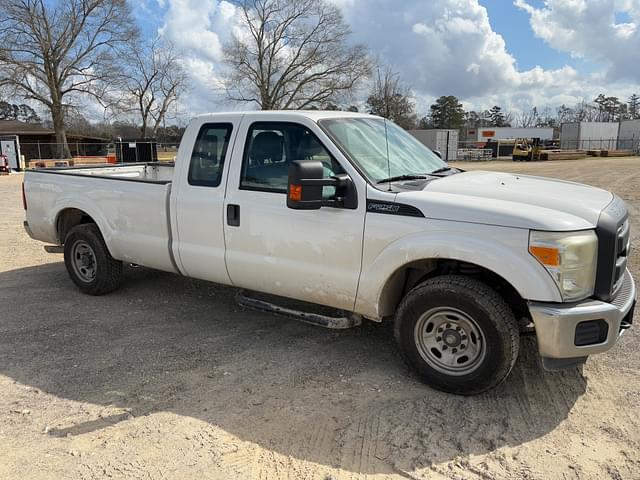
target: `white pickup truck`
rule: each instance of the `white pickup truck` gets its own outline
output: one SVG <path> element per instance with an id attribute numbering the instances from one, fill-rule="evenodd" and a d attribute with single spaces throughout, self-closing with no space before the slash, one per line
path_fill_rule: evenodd
<path id="1" fill-rule="evenodd" d="M 115 290 L 122 281 L 124 262 L 347 311 L 356 318 L 395 322 L 395 334 L 401 355 L 427 384 L 449 392 L 467 395 L 484 391 L 504 380 L 517 360 L 520 333 L 533 329 L 544 368 L 555 369 L 581 364 L 589 355 L 608 351 L 632 322 L 637 290 L 626 266 L 630 247 L 629 219 L 623 200 L 607 191 L 570 182 L 513 174 L 462 170 L 448 167 L 437 155 L 394 124 L 372 115 L 314 111 L 276 111 L 211 114 L 197 117 L 187 127 L 174 164 L 155 163 L 83 168 L 52 168 L 27 171 L 24 181 L 25 227 L 33 239 L 64 246 L 65 265 L 72 280 L 85 294 L 100 295 Z"/>

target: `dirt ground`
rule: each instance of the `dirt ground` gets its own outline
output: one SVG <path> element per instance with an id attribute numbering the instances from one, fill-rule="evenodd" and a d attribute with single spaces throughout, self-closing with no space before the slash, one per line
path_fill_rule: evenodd
<path id="1" fill-rule="evenodd" d="M 368 324 L 348 331 L 330 331 L 272 315 L 248 311 L 236 305 L 232 289 L 142 268 L 128 269 L 123 289 L 104 297 L 83 296 L 68 279 L 60 254 L 50 254 L 23 232 L 20 193 L 21 174 L 0 178 L 0 479 L 186 478 L 245 479 L 445 479 L 640 479 L 640 328 L 630 330 L 612 352 L 590 358 L 584 367 L 556 374 L 540 370 L 532 337 L 522 338 L 521 357 L 507 381 L 494 391 L 469 399 L 440 393 L 420 384 L 398 357 L 389 325 Z M 468 169 L 504 170 L 559 177 L 612 189 L 626 200 L 631 213 L 635 245 L 640 244 L 640 158 L 535 163 L 494 162 L 462 165 Z M 629 262 L 634 275 L 640 280 L 640 254 Z"/>

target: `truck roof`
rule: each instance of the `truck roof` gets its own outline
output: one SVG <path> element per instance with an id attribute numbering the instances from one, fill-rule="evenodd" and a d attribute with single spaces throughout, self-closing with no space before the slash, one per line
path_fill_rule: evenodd
<path id="1" fill-rule="evenodd" d="M 250 115 L 254 117 L 276 118 L 285 116 L 289 118 L 295 117 L 306 118 L 316 121 L 327 118 L 343 118 L 347 117 L 358 118 L 382 118 L 377 116 L 365 113 L 341 111 L 323 110 L 270 110 L 266 111 L 256 110 L 250 110 L 248 111 L 239 111 L 221 112 L 201 114 L 195 117 L 196 119 L 213 120 L 220 116 L 236 116 L 240 117 L 246 115 Z"/>

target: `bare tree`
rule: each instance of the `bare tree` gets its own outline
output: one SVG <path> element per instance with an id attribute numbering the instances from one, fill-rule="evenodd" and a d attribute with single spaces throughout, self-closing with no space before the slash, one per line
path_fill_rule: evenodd
<path id="1" fill-rule="evenodd" d="M 562 106 L 556 108 L 556 112 L 555 119 L 557 125 L 562 125 L 562 123 L 572 121 L 575 116 L 574 110 L 564 104 L 560 105 Z"/>
<path id="2" fill-rule="evenodd" d="M 102 97 L 99 87 L 104 87 L 111 76 L 118 57 L 114 49 L 130 41 L 136 34 L 126 0 L 67 0 L 59 2 L 49 2 L 45 0 L 0 0 L 0 86 L 9 87 L 13 93 L 39 102 L 46 106 L 50 112 L 58 144 L 58 157 L 70 157 L 70 152 L 67 143 L 65 125 L 65 112 L 79 95 L 90 94 L 98 98 Z"/>
<path id="3" fill-rule="evenodd" d="M 126 85 L 127 96 L 123 99 L 125 103 L 124 110 L 131 112 L 135 112 L 141 120 L 140 135 L 146 138 L 149 128 L 154 137 L 162 124 L 172 105 L 176 103 L 187 87 L 187 77 L 171 43 L 156 38 L 145 46 L 133 45 L 130 53 L 127 72 Z"/>
<path id="4" fill-rule="evenodd" d="M 583 100 L 577 104 L 576 104 L 574 108 L 570 110 L 572 114 L 570 119 L 567 121 L 580 122 L 589 122 L 600 121 L 600 112 L 599 108 L 593 105 L 588 103 Z"/>
<path id="5" fill-rule="evenodd" d="M 538 113 L 537 107 L 533 107 L 530 111 L 526 112 L 522 112 L 516 115 L 516 119 L 515 121 L 516 127 L 526 128 L 539 126 L 538 125 L 540 121 L 540 117 Z"/>
<path id="6" fill-rule="evenodd" d="M 225 62 L 230 70 L 223 82 L 228 98 L 235 101 L 256 103 L 262 110 L 278 109 L 302 109 L 336 100 L 341 96 L 348 96 L 362 78 L 369 74 L 370 65 L 364 46 L 348 46 L 346 42 L 350 32 L 338 8 L 324 0 L 241 0 L 240 5 L 242 33 L 235 34 L 231 42 L 225 46 Z"/>
<path id="7" fill-rule="evenodd" d="M 386 68 L 383 73 L 378 69 L 377 76 L 367 101 L 367 108 L 370 113 L 390 119 L 405 129 L 415 128 L 418 123 L 418 119 L 415 110 L 415 106 L 410 89 L 401 83 L 399 75 L 391 70 L 390 68 Z"/>

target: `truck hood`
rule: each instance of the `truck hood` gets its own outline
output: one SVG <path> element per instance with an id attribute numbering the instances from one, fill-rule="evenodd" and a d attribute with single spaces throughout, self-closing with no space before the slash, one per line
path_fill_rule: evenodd
<path id="1" fill-rule="evenodd" d="M 481 171 L 472 171 L 452 175 L 429 182 L 422 191 L 409 191 L 398 193 L 396 201 L 414 206 L 422 210 L 426 217 L 458 221 L 464 221 L 512 227 L 559 231 L 564 231 L 595 228 L 601 212 L 613 199 L 613 195 L 605 190 L 572 182 L 533 176 L 505 173 Z"/>

